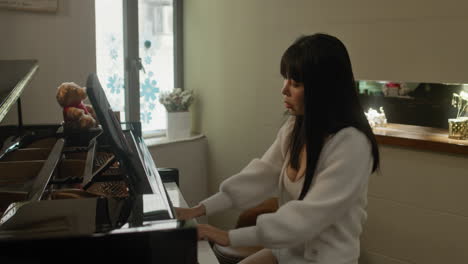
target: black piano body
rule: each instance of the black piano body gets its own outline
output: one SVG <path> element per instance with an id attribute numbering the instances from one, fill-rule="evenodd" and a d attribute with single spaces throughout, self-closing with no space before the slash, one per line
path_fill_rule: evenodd
<path id="1" fill-rule="evenodd" d="M 172 204 L 151 156 L 142 138 L 139 123 L 120 124 L 115 117 L 95 74 L 91 74 L 87 80 L 88 95 L 95 109 L 101 126 L 87 131 L 78 131 L 58 125 L 23 125 L 20 117 L 18 126 L 0 126 L 0 257 L 3 263 L 75 263 L 93 260 L 144 263 L 197 263 L 197 230 L 189 224 L 176 220 Z M 9 111 L 13 102 L 20 104 L 18 87 L 13 87 L 9 93 L 0 93 L 2 101 L 1 110 Z M 30 72 L 34 67 L 23 67 L 17 71 L 22 76 L 33 76 Z M 18 80 L 12 83 L 22 83 L 21 91 L 26 85 L 28 80 Z M 38 65 L 33 61 L 26 61 L 21 64 Z M 0 122 L 3 117 L 0 113 Z"/>

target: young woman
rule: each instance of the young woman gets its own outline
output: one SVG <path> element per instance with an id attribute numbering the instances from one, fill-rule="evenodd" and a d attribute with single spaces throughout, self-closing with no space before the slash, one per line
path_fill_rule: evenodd
<path id="1" fill-rule="evenodd" d="M 259 216 L 255 226 L 226 231 L 207 225 L 198 225 L 199 239 L 206 239 L 225 246 L 264 246 L 264 249 L 245 259 L 240 263 L 294 263 L 357 264 L 360 251 L 359 239 L 366 216 L 368 178 L 379 166 L 379 154 L 376 141 L 359 101 L 348 52 L 342 42 L 333 36 L 322 34 L 300 37 L 284 53 L 281 60 L 281 73 L 284 78 L 282 92 L 285 106 L 291 115 L 279 132 L 275 141 L 261 159 L 255 159 L 239 173 L 225 180 L 220 187 L 220 191 L 193 208 L 187 209 L 177 209 L 177 215 L 181 220 L 215 213 L 228 208 L 247 209 L 276 194 L 279 198 L 280 207 L 276 212 Z"/>

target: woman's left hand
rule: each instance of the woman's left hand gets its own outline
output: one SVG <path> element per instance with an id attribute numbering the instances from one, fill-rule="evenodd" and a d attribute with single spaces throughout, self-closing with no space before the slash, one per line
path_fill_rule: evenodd
<path id="1" fill-rule="evenodd" d="M 208 240 L 213 242 L 222 246 L 229 246 L 230 244 L 228 232 L 206 224 L 198 224 L 197 227 L 198 235 L 198 239 L 201 240 Z"/>

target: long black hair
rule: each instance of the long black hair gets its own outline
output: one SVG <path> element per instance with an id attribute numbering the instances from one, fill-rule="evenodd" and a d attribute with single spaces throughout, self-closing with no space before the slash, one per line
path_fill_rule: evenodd
<path id="1" fill-rule="evenodd" d="M 294 127 L 290 139 L 289 148 L 290 158 L 289 162 L 292 168 L 298 170 L 301 150 L 306 146 L 307 164 L 304 183 L 298 200 L 303 199 L 310 188 L 320 154 L 327 136 L 333 135 L 343 128 L 348 127 L 354 127 L 364 133 L 371 143 L 373 159 L 373 172 L 379 168 L 379 154 L 377 142 L 360 103 L 350 60 L 347 50 L 343 43 L 335 37 L 325 34 L 319 33 L 313 35 L 303 36 L 296 40 L 285 52 L 282 57 L 280 70 L 282 75 L 285 79 L 291 79 L 304 85 L 304 114 L 296 117 Z"/>

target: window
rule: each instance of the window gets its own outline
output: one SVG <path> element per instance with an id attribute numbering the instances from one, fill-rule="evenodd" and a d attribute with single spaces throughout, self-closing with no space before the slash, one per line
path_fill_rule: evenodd
<path id="1" fill-rule="evenodd" d="M 122 0 L 100 0 L 95 1 L 96 9 L 96 62 L 97 74 L 102 85 L 105 91 L 109 101 L 114 111 L 119 111 L 125 114 L 124 69 L 123 31 L 123 7 Z"/>
<path id="2" fill-rule="evenodd" d="M 141 121 L 143 131 L 147 134 L 163 134 L 166 129 L 166 110 L 158 101 L 160 92 L 170 91 L 176 87 L 182 87 L 181 42 L 181 0 L 95 0 L 96 10 L 96 55 L 97 73 L 111 105 L 115 111 L 120 111 L 122 120 L 135 121 Z"/>

